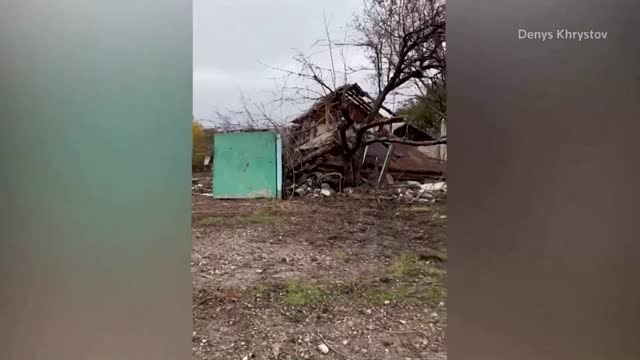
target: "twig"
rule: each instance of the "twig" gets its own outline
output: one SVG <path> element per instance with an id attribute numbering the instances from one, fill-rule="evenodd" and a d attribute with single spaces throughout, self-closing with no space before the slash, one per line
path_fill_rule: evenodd
<path id="1" fill-rule="evenodd" d="M 388 330 L 383 328 L 379 326 L 373 325 L 373 327 L 377 329 L 388 333 L 395 334 L 406 334 L 417 333 L 422 335 L 423 336 L 428 338 L 428 335 L 424 332 L 420 330 L 415 329 L 399 330 L 396 331 L 392 330 Z M 393 320 L 388 317 L 386 318 L 388 319 Z"/>
<path id="2" fill-rule="evenodd" d="M 397 176 L 396 177 L 394 180 L 394 183 L 398 181 L 407 170 L 406 169 L 404 170 Z"/>
<path id="3" fill-rule="evenodd" d="M 296 354 L 293 354 L 287 351 L 282 350 L 280 351 L 284 354 L 286 354 L 295 358 L 296 358 L 300 355 Z"/>
<path id="4" fill-rule="evenodd" d="M 331 63 L 331 73 L 332 83 L 334 90 L 337 86 L 336 85 L 336 73 L 334 61 L 332 42 L 330 36 L 330 34 L 327 22 L 326 14 L 323 10 L 324 23 L 325 27 L 325 31 L 328 43 Z"/>
<path id="5" fill-rule="evenodd" d="M 413 330 L 409 329 L 411 330 L 394 331 L 388 330 L 386 332 L 394 334 L 406 334 L 417 333 L 425 337 L 428 337 L 427 334 L 422 331 L 418 330 Z"/>
<path id="6" fill-rule="evenodd" d="M 318 329 L 317 332 L 317 334 L 324 344 L 327 345 L 328 348 L 332 350 L 336 353 L 340 355 L 346 359 L 351 360 L 352 360 L 349 356 L 341 352 L 336 349 L 325 340 L 320 333 Z"/>
<path id="7" fill-rule="evenodd" d="M 424 191 L 420 191 L 418 195 L 409 202 L 409 204 L 412 204 L 413 203 L 422 197 L 422 196 L 426 191 L 422 190 Z"/>
<path id="8" fill-rule="evenodd" d="M 306 343 L 310 356 L 313 356 L 314 353 L 313 352 L 311 349 L 310 344 L 310 337 L 307 335 L 305 338 Z"/>

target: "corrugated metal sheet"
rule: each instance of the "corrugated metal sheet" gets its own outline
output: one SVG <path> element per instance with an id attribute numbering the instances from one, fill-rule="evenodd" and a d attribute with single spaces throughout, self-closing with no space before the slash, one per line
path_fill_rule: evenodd
<path id="1" fill-rule="evenodd" d="M 429 176 L 439 177 L 445 173 L 446 167 L 444 162 L 437 159 L 430 158 L 420 151 L 414 146 L 403 144 L 394 144 L 391 157 L 387 171 L 399 174 L 403 174 L 404 178 L 411 178 Z M 380 143 L 373 143 L 368 147 L 365 159 L 365 167 L 372 167 L 376 165 L 376 158 L 379 167 L 387 154 L 388 148 Z"/>

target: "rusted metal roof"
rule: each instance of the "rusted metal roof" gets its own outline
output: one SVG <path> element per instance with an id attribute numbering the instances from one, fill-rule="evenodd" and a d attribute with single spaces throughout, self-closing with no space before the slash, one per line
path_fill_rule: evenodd
<path id="1" fill-rule="evenodd" d="M 445 174 L 446 166 L 444 162 L 440 160 L 431 158 L 420 151 L 414 146 L 405 144 L 395 143 L 393 146 L 392 152 L 387 171 L 402 175 L 406 178 L 416 178 L 428 176 L 441 176 Z M 381 165 L 387 154 L 388 148 L 380 143 L 373 143 L 368 147 L 365 159 L 365 167 L 373 167 Z"/>

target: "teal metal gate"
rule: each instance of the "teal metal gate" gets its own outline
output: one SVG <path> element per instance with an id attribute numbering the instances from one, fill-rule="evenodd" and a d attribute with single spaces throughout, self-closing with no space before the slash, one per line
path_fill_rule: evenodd
<path id="1" fill-rule="evenodd" d="M 216 134 L 214 138 L 213 181 L 213 197 L 219 199 L 260 198 L 281 198 L 282 180 L 282 143 L 278 133 L 265 131 L 257 131 L 255 132 L 236 132 Z"/>

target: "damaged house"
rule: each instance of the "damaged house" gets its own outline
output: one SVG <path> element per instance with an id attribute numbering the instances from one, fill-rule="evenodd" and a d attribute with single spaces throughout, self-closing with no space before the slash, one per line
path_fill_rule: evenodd
<path id="1" fill-rule="evenodd" d="M 419 147 L 408 143 L 412 141 L 428 141 L 436 138 L 406 123 L 387 124 L 368 128 L 364 123 L 371 111 L 371 98 L 358 84 L 350 84 L 339 88 L 316 102 L 311 108 L 293 121 L 288 134 L 286 162 L 291 177 L 298 178 L 310 173 L 335 174 L 345 174 L 344 146 L 357 148 L 357 158 L 360 176 L 369 183 L 388 184 L 398 180 L 434 181 L 445 178 L 446 149 L 444 157 L 434 146 Z M 383 107 L 372 123 L 384 122 L 394 116 L 392 111 Z M 356 139 L 355 131 L 364 127 L 366 131 L 363 142 L 359 143 Z M 342 126 L 345 117 L 350 118 L 354 125 L 349 127 Z M 375 138 L 385 138 L 393 141 L 377 142 Z"/>
<path id="2" fill-rule="evenodd" d="M 398 123 L 392 125 L 392 130 L 394 135 L 400 138 L 412 141 L 427 141 L 434 140 L 441 137 L 446 137 L 446 124 L 443 120 L 440 125 L 439 134 L 431 134 L 423 131 L 407 123 Z M 420 146 L 416 148 L 429 157 L 434 159 L 438 159 L 446 162 L 447 158 L 447 144 L 436 144 L 438 145 Z"/>

